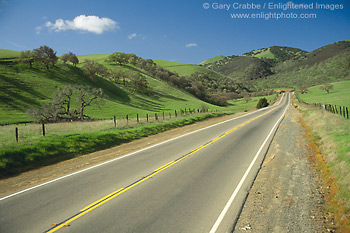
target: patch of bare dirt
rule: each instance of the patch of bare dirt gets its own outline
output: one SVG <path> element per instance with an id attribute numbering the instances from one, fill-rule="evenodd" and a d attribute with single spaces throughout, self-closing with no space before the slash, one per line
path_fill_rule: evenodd
<path id="1" fill-rule="evenodd" d="M 276 134 L 267 154 L 260 171 L 249 193 L 239 218 L 235 226 L 234 232 L 329 232 L 333 230 L 327 229 L 324 211 L 324 198 L 319 177 L 308 159 L 308 152 L 307 143 L 304 137 L 304 132 L 298 120 L 301 115 L 295 108 L 290 107 Z"/>

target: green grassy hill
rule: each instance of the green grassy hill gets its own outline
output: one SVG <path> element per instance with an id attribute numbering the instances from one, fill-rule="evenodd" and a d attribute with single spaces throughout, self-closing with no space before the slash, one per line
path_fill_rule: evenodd
<path id="1" fill-rule="evenodd" d="M 52 95 L 58 88 L 70 84 L 80 84 L 96 88 L 102 88 L 106 97 L 100 109 L 97 105 L 92 106 L 86 109 L 87 115 L 99 119 L 109 119 L 115 116 L 122 118 L 126 116 L 135 117 L 137 113 L 143 115 L 165 111 L 165 112 L 187 108 L 199 108 L 204 102 L 196 98 L 184 91 L 178 89 L 160 80 L 154 79 L 144 74 L 149 84 L 148 88 L 153 94 L 152 96 L 141 94 L 127 88 L 121 85 L 117 85 L 102 78 L 97 78 L 96 82 L 92 82 L 89 77 L 85 75 L 83 71 L 80 67 L 84 64 L 84 60 L 88 59 L 97 61 L 112 69 L 121 69 L 133 72 L 140 72 L 134 67 L 126 65 L 122 66 L 105 64 L 104 60 L 109 55 L 79 55 L 80 63 L 76 68 L 70 65 L 65 65 L 59 62 L 56 67 L 48 70 L 35 64 L 31 70 L 27 64 L 4 64 L 0 63 L 0 84 L 2 88 L 0 91 L 0 124 L 14 123 L 31 121 L 32 119 L 26 113 L 29 108 L 34 107 L 40 107 L 41 103 L 51 101 Z M 219 107 L 205 103 L 211 109 L 221 109 Z"/>
<path id="2" fill-rule="evenodd" d="M 226 56 L 218 55 L 220 56 L 216 56 L 208 59 L 200 63 L 199 65 L 204 65 L 216 62 L 224 59 L 225 57 Z"/>
<path id="3" fill-rule="evenodd" d="M 350 108 L 350 97 L 349 93 L 350 89 L 350 81 L 343 81 L 339 82 L 335 82 L 331 84 L 334 86 L 334 89 L 329 92 L 331 93 L 326 93 L 325 91 L 320 89 L 321 85 L 316 86 L 309 88 L 309 92 L 298 96 L 302 99 L 302 100 L 308 103 L 315 103 L 330 104 L 340 106 L 346 106 Z"/>
<path id="4" fill-rule="evenodd" d="M 184 63 L 175 62 L 162 60 L 153 60 L 156 64 L 166 69 L 177 73 L 181 76 L 189 76 L 193 73 L 198 72 L 202 72 L 206 73 L 207 72 L 217 75 L 220 75 L 212 71 L 198 65 L 196 65 Z"/>
<path id="5" fill-rule="evenodd" d="M 269 59 L 274 61 L 275 62 L 281 62 L 292 59 L 296 57 L 305 55 L 308 53 L 305 51 L 300 49 L 288 47 L 274 46 L 273 46 L 269 48 L 265 48 L 251 51 L 251 52 L 243 54 L 242 56 L 246 56 L 255 57 L 261 59 Z"/>
<path id="6" fill-rule="evenodd" d="M 0 59 L 13 58 L 17 57 L 21 54 L 20 53 L 19 51 L 8 50 L 4 49 L 0 49 Z"/>

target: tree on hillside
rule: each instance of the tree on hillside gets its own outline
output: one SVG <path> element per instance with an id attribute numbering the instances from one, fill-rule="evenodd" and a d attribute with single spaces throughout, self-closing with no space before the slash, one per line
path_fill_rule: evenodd
<path id="1" fill-rule="evenodd" d="M 104 66 L 103 65 L 91 60 L 85 60 L 84 62 L 83 69 L 84 69 L 86 74 L 89 75 L 89 76 L 94 83 L 95 81 L 95 76 L 97 75 L 106 76 L 107 74 L 107 68 Z"/>
<path id="2" fill-rule="evenodd" d="M 139 57 L 138 57 L 134 54 L 129 54 L 128 62 L 133 65 L 136 65 L 138 63 Z"/>
<path id="3" fill-rule="evenodd" d="M 79 105 L 79 106 L 76 112 L 77 113 L 79 117 L 78 119 L 82 120 L 89 117 L 84 114 L 85 108 L 91 105 L 91 103 L 99 98 L 103 99 L 102 98 L 103 96 L 103 92 L 101 88 L 97 89 L 91 89 L 90 87 L 78 86 L 76 87 L 77 93 L 78 93 L 77 98 Z"/>
<path id="4" fill-rule="evenodd" d="M 69 56 L 69 61 L 76 67 L 77 64 L 79 64 L 79 60 L 77 56 L 75 54 L 71 54 L 70 58 Z"/>
<path id="5" fill-rule="evenodd" d="M 328 83 L 325 84 L 324 84 L 319 88 L 322 90 L 326 91 L 327 94 L 329 94 L 332 89 L 333 91 L 334 87 L 332 84 Z"/>
<path id="6" fill-rule="evenodd" d="M 34 63 L 34 55 L 32 51 L 28 50 L 24 51 L 23 50 L 20 54 L 18 60 L 17 58 L 17 62 L 22 63 L 27 63 L 31 66 L 29 67 L 32 68 L 32 63 Z"/>
<path id="7" fill-rule="evenodd" d="M 62 55 L 61 60 L 63 60 L 63 61 L 66 65 L 66 62 L 69 62 L 67 61 L 71 62 L 76 68 L 76 66 L 79 62 L 79 59 L 78 58 L 74 53 L 70 52 L 67 55 L 67 53 Z"/>
<path id="8" fill-rule="evenodd" d="M 65 65 L 69 59 L 69 54 L 65 53 L 67 54 L 63 54 L 61 57 L 61 59 Z"/>
<path id="9" fill-rule="evenodd" d="M 53 99 L 51 103 L 42 104 L 41 108 L 37 109 L 30 109 L 29 112 L 38 122 L 43 123 L 47 123 L 63 121 L 79 121 L 91 118 L 85 114 L 86 107 L 91 106 L 92 102 L 103 98 L 103 93 L 102 89 L 92 89 L 89 87 L 78 85 L 69 85 L 65 87 L 58 89 L 56 93 L 53 95 Z M 73 102 L 74 100 L 74 106 L 78 106 L 74 109 L 72 109 Z"/>
<path id="10" fill-rule="evenodd" d="M 51 48 L 45 45 L 46 46 L 39 46 L 41 47 L 33 50 L 34 58 L 35 60 L 40 62 L 44 64 L 47 69 L 49 69 L 49 66 L 51 63 L 54 68 L 56 61 L 57 63 L 58 58 L 56 54 L 57 52 L 55 51 Z"/>
<path id="11" fill-rule="evenodd" d="M 250 95 L 249 94 L 245 89 L 242 93 L 242 95 L 246 103 L 248 103 L 251 99 Z"/>
<path id="12" fill-rule="evenodd" d="M 144 93 L 146 90 L 148 86 L 148 83 L 146 78 L 142 75 L 138 73 L 132 73 L 129 75 L 130 83 L 137 92 Z"/>
<path id="13" fill-rule="evenodd" d="M 310 92 L 309 91 L 307 87 L 305 86 L 300 86 L 299 89 L 300 93 L 303 94 Z"/>
<path id="14" fill-rule="evenodd" d="M 116 52 L 112 54 L 106 59 L 106 62 L 110 63 L 114 63 L 122 65 L 128 63 L 129 59 L 129 58 L 131 55 L 124 53 L 118 52 Z"/>

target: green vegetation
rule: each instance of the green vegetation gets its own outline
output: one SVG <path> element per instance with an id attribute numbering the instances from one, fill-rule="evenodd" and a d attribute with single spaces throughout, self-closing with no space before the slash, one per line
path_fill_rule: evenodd
<path id="1" fill-rule="evenodd" d="M 40 107 L 41 103 L 46 103 L 51 101 L 53 93 L 55 93 L 58 88 L 62 88 L 69 84 L 82 85 L 94 88 L 101 88 L 105 94 L 106 98 L 101 106 L 102 112 L 96 104 L 86 109 L 86 114 L 97 119 L 109 119 L 116 115 L 119 118 L 129 115 L 136 116 L 137 113 L 145 115 L 148 113 L 177 110 L 187 108 L 199 108 L 203 102 L 189 94 L 170 85 L 163 81 L 154 79 L 144 73 L 148 83 L 148 89 L 154 94 L 151 96 L 136 92 L 128 87 L 121 85 L 117 85 L 110 81 L 97 76 L 95 83 L 85 74 L 81 68 L 85 62 L 81 62 L 77 67 L 60 63 L 54 68 L 48 70 L 41 68 L 38 64 L 34 64 L 32 69 L 27 64 L 4 64 L 0 63 L 0 84 L 3 88 L 0 94 L 0 124 L 27 122 L 32 120 L 26 113 L 29 108 L 36 107 Z M 94 59 L 109 68 L 129 72 L 140 73 L 133 67 L 127 65 L 123 66 L 109 65 L 103 62 L 108 56 L 104 55 L 91 55 L 89 56 L 78 56 L 79 60 L 86 58 Z M 209 108 L 214 110 L 221 108 L 207 103 Z"/>
<path id="2" fill-rule="evenodd" d="M 326 111 L 312 105 L 304 105 L 301 103 L 297 104 L 301 107 L 306 123 L 312 129 L 313 137 L 320 149 L 322 157 L 321 160 L 324 160 L 326 169 L 319 169 L 324 176 L 324 180 L 329 186 L 327 208 L 336 218 L 335 220 L 337 229 L 341 232 L 347 232 L 350 228 L 350 224 L 340 220 L 342 217 L 350 211 L 350 179 L 349 175 L 350 165 L 350 121 L 340 116 Z M 350 85 L 350 81 L 333 82 L 334 89 L 328 94 L 318 86 L 310 87 L 308 93 L 297 96 L 302 102 L 311 103 L 319 103 L 350 107 L 350 99 L 349 95 Z"/>
<path id="3" fill-rule="evenodd" d="M 258 109 L 266 107 L 269 105 L 267 99 L 266 98 L 263 98 L 259 99 L 259 100 L 257 104 L 257 107 Z"/>
<path id="4" fill-rule="evenodd" d="M 181 76 L 189 76 L 194 73 L 197 72 L 209 72 L 216 75 L 220 75 L 212 71 L 208 71 L 208 69 L 201 67 L 201 66 L 183 63 L 174 62 L 161 60 L 153 60 L 156 64 L 164 68 L 173 72 L 175 72 Z"/>
<path id="5" fill-rule="evenodd" d="M 20 53 L 19 51 L 15 51 L 11 50 L 0 49 L 0 59 L 13 58 L 19 57 Z"/>
<path id="6" fill-rule="evenodd" d="M 230 77 L 242 83 L 251 90 L 259 89 L 288 88 L 300 88 L 303 86 L 308 87 L 324 83 L 345 80 L 350 78 L 350 41 L 340 41 L 335 43 L 325 46 L 309 53 L 299 49 L 287 47 L 281 47 L 275 46 L 252 51 L 241 56 L 231 56 L 209 63 L 204 64 L 203 66 L 217 72 Z"/>
<path id="7" fill-rule="evenodd" d="M 217 62 L 225 58 L 225 56 L 219 55 L 220 56 L 216 56 L 208 59 L 200 63 L 199 65 L 204 65 L 212 63 Z"/>
<path id="8" fill-rule="evenodd" d="M 0 177 L 6 177 L 17 174 L 24 171 L 54 163 L 98 150 L 114 146 L 137 139 L 156 134 L 174 128 L 179 127 L 210 118 L 225 115 L 225 113 L 207 113 L 189 117 L 171 118 L 173 119 L 163 123 L 142 125 L 135 128 L 127 129 L 117 129 L 110 127 L 109 129 L 99 130 L 77 134 L 65 133 L 57 135 L 54 134 L 39 138 L 33 138 L 30 143 L 11 143 L 0 148 Z"/>
<path id="9" fill-rule="evenodd" d="M 316 86 L 309 88 L 308 89 L 308 93 L 303 94 L 299 95 L 300 98 L 307 103 L 313 103 L 330 104 L 340 106 L 346 106 L 350 108 L 350 97 L 349 93 L 350 87 L 350 81 L 343 81 L 339 82 L 332 83 L 333 87 L 335 88 L 329 92 L 331 93 L 326 93 L 325 91 L 321 89 L 321 85 Z"/>

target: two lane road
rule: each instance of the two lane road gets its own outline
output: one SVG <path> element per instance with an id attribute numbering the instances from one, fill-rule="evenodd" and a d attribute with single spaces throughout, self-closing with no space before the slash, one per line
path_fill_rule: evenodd
<path id="1" fill-rule="evenodd" d="M 243 201 L 277 127 L 289 105 L 289 94 L 285 94 L 279 103 L 273 106 L 187 134 L 94 167 L 23 192 L 0 198 L 0 233 L 21 232 L 127 232 L 226 232 L 230 231 L 242 205 Z"/>

